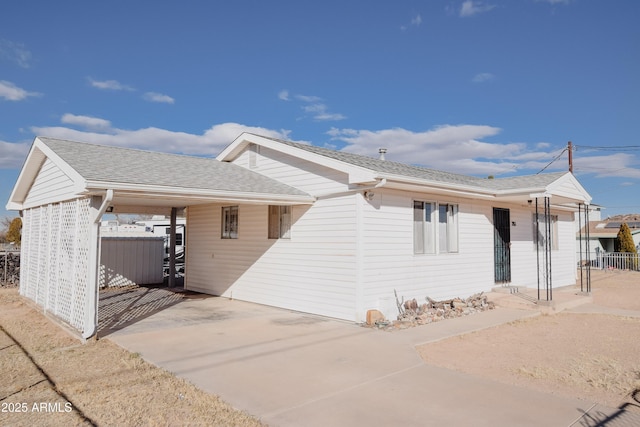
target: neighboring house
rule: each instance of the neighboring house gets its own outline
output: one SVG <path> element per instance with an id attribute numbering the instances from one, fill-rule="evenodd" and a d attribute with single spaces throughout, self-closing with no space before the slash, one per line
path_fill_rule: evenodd
<path id="1" fill-rule="evenodd" d="M 640 219 L 636 220 L 621 221 L 615 218 L 606 220 L 594 221 L 590 221 L 588 230 L 589 238 L 589 248 L 592 255 L 604 252 L 615 252 L 615 247 L 618 233 L 623 222 L 627 224 L 631 232 L 634 244 L 637 248 L 640 244 Z M 587 230 L 584 226 L 578 235 L 578 238 L 581 234 L 583 237 L 587 235 Z M 583 246 L 583 252 L 586 250 Z"/>
<path id="2" fill-rule="evenodd" d="M 7 207 L 22 211 L 25 221 L 23 251 L 26 261 L 20 291 L 47 308 L 47 294 L 59 278 L 45 275 L 35 265 L 47 265 L 55 277 L 61 269 L 46 251 L 53 249 L 65 262 L 86 265 L 86 278 L 71 287 L 83 295 L 75 307 L 83 312 L 85 321 L 69 321 L 67 313 L 57 314 L 89 337 L 93 332 L 95 255 L 100 218 L 105 211 L 164 214 L 171 208 L 186 208 L 187 236 L 185 289 L 354 321 L 363 321 L 368 309 L 379 309 L 391 316 L 395 307 L 395 296 L 406 299 L 465 297 L 504 284 L 533 287 L 540 286 L 540 275 L 545 276 L 545 286 L 561 286 L 576 283 L 575 220 L 578 205 L 589 205 L 591 198 L 571 173 L 555 173 L 496 179 L 485 179 L 415 167 L 399 163 L 244 133 L 237 138 L 214 160 L 70 142 L 36 137 Z M 52 234 L 43 234 L 42 217 L 70 217 Z M 74 227 L 83 231 L 73 245 L 58 237 Z M 541 251 L 549 256 L 543 272 L 539 271 Z"/>

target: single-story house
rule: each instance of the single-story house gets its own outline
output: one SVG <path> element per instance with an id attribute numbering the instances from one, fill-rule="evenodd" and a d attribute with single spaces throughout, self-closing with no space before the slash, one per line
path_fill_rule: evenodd
<path id="1" fill-rule="evenodd" d="M 370 308 L 389 312 L 395 305 L 394 293 L 406 299 L 465 297 L 505 283 L 528 287 L 549 286 L 571 285 L 576 281 L 575 218 L 578 208 L 590 205 L 591 197 L 571 173 L 552 173 L 496 179 L 481 178 L 439 171 L 298 143 L 243 133 L 214 159 L 167 154 L 39 137 L 35 139 L 6 208 L 22 212 L 24 225 L 23 232 L 21 292 L 89 337 L 95 332 L 100 220 L 105 211 L 139 213 L 167 214 L 168 210 L 184 209 L 187 221 L 185 289 L 359 322 Z"/>
<path id="2" fill-rule="evenodd" d="M 626 223 L 630 230 L 634 242 L 634 246 L 640 247 L 640 220 L 632 221 L 608 220 L 590 221 L 588 225 L 588 231 L 586 225 L 581 229 L 577 237 L 588 235 L 590 252 L 596 254 L 604 252 L 615 252 L 616 240 L 622 223 Z"/>

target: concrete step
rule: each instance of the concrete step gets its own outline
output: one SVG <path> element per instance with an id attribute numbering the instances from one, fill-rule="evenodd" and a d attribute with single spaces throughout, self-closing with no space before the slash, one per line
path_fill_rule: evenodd
<path id="1" fill-rule="evenodd" d="M 517 287 L 517 292 L 510 289 L 511 287 L 501 287 L 488 294 L 488 299 L 500 307 L 540 311 L 544 313 L 552 313 L 559 312 L 585 304 L 594 302 L 591 294 L 584 294 L 573 288 L 561 288 L 551 291 L 552 300 L 548 301 L 546 299 L 547 295 L 545 290 L 540 292 L 540 299 L 538 299 L 538 293 L 537 289 L 532 289 Z"/>

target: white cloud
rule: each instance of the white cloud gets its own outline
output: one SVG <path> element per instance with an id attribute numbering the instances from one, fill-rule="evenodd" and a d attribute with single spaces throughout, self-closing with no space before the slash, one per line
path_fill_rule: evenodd
<path id="1" fill-rule="evenodd" d="M 536 2 L 543 2 L 548 3 L 552 5 L 561 4 L 568 4 L 573 0 L 536 0 Z"/>
<path id="2" fill-rule="evenodd" d="M 597 177 L 603 178 L 608 177 L 623 177 L 640 179 L 640 169 L 633 166 L 639 163 L 635 155 L 624 153 L 616 153 L 611 155 L 597 156 L 580 156 L 574 155 L 573 161 L 574 163 L 574 171 L 577 173 L 595 173 Z"/>
<path id="3" fill-rule="evenodd" d="M 103 129 L 78 130 L 63 126 L 43 127 L 32 127 L 31 131 L 37 135 L 105 145 L 145 149 L 154 151 L 178 153 L 203 156 L 214 156 L 230 143 L 243 132 L 248 132 L 280 139 L 289 139 L 289 130 L 275 130 L 259 127 L 249 126 L 237 123 L 224 123 L 212 126 L 201 134 L 194 134 L 183 132 L 179 132 L 153 127 L 133 130 L 121 129 L 112 127 L 110 121 L 86 116 L 64 115 L 68 117 L 66 122 L 80 125 L 101 124 L 105 125 Z"/>
<path id="4" fill-rule="evenodd" d="M 328 112 L 328 107 L 324 104 L 319 103 L 317 104 L 313 104 L 307 105 L 302 107 L 303 111 L 312 115 L 314 120 L 319 121 L 337 121 L 346 119 L 346 116 L 338 113 L 332 113 Z"/>
<path id="5" fill-rule="evenodd" d="M 99 118 L 81 115 L 76 115 L 68 113 L 62 116 L 61 122 L 65 124 L 77 125 L 87 129 L 102 130 L 107 130 L 111 128 L 111 122 L 107 120 Z"/>
<path id="6" fill-rule="evenodd" d="M 379 147 L 388 148 L 387 159 L 408 164 L 415 164 L 439 170 L 479 176 L 503 176 L 518 173 L 537 173 L 562 152 L 563 146 L 550 151 L 550 143 L 542 142 L 529 144 L 522 142 L 494 143 L 481 140 L 500 134 L 501 129 L 495 126 L 462 124 L 437 126 L 425 131 L 417 132 L 401 128 L 383 129 L 378 131 L 332 128 L 327 133 L 332 139 L 323 145 L 333 148 L 347 144 L 341 150 L 377 158 Z M 88 116 L 65 114 L 62 118 L 62 123 L 85 127 L 84 131 L 63 126 L 31 127 L 33 134 L 99 144 L 203 156 L 215 156 L 232 141 L 243 132 L 247 132 L 285 140 L 292 140 L 289 130 L 276 130 L 230 122 L 214 125 L 200 134 L 173 131 L 154 127 L 130 130 L 114 127 L 109 120 Z M 577 175 L 594 175 L 599 178 L 624 177 L 631 179 L 640 179 L 639 161 L 636 156 L 626 153 L 599 156 L 583 151 L 580 156 L 574 156 L 574 170 Z M 0 142 L 0 167 L 19 168 L 28 150 L 28 144 Z M 567 170 L 567 159 L 562 157 L 547 168 L 546 172 Z"/>
<path id="7" fill-rule="evenodd" d="M 337 121 L 344 120 L 347 118 L 345 115 L 338 113 L 334 113 L 322 112 L 320 113 L 319 113 L 314 116 L 314 120 L 319 121 Z"/>
<path id="8" fill-rule="evenodd" d="M 40 96 L 42 94 L 35 92 L 29 92 L 23 89 L 8 81 L 0 80 L 0 98 L 11 101 L 20 101 L 25 99 L 29 97 Z"/>
<path id="9" fill-rule="evenodd" d="M 111 80 L 99 81 L 88 78 L 89 81 L 92 87 L 104 90 L 116 90 L 135 91 L 134 88 L 123 84 L 115 80 Z"/>
<path id="10" fill-rule="evenodd" d="M 0 169 L 19 169 L 22 165 L 30 148 L 30 143 L 23 142 L 21 143 L 13 143 L 4 141 L 0 141 Z"/>
<path id="11" fill-rule="evenodd" d="M 281 100 L 285 101 L 289 101 L 290 99 L 288 90 L 283 90 L 278 93 L 278 98 Z"/>
<path id="12" fill-rule="evenodd" d="M 12 41 L 4 39 L 0 39 L 0 59 L 2 59 L 14 63 L 23 68 L 30 68 L 32 56 L 31 52 L 25 48 L 24 44 L 12 42 Z"/>
<path id="13" fill-rule="evenodd" d="M 484 176 L 491 175 L 497 176 L 518 173 L 535 174 L 547 166 L 546 172 L 555 171 L 566 171 L 568 167 L 566 156 L 549 165 L 551 161 L 561 154 L 565 147 L 550 150 L 551 144 L 544 142 L 528 144 L 522 142 L 492 143 L 482 141 L 482 139 L 498 135 L 502 129 L 496 127 L 483 125 L 442 125 L 423 132 L 416 132 L 401 128 L 385 129 L 376 131 L 332 128 L 328 133 L 333 141 L 347 143 L 342 150 L 371 157 L 378 158 L 378 148 L 387 148 L 386 158 L 392 161 L 423 166 L 434 169 L 470 175 Z M 624 153 L 602 156 L 590 156 L 585 153 L 580 157 L 574 156 L 574 172 L 582 174 L 594 174 L 598 178 L 617 177 L 640 178 L 639 160 L 634 155 Z"/>
<path id="14" fill-rule="evenodd" d="M 491 5 L 483 3 L 484 2 L 469 0 L 465 0 L 462 4 L 459 15 L 461 17 L 470 17 L 480 13 L 488 12 L 496 7 L 495 5 Z"/>
<path id="15" fill-rule="evenodd" d="M 346 116 L 338 113 L 331 113 L 327 112 L 328 108 L 325 104 L 318 103 L 320 104 L 313 104 L 307 105 L 302 107 L 303 111 L 308 113 L 312 113 L 313 119 L 317 121 L 337 121 L 346 119 Z"/>
<path id="16" fill-rule="evenodd" d="M 329 109 L 327 105 L 321 102 L 322 98 L 315 96 L 296 94 L 293 98 L 306 104 L 301 106 L 301 108 L 305 113 L 309 113 L 314 121 L 339 121 L 347 118 L 344 114 L 329 112 Z M 287 101 L 289 95 L 287 92 Z"/>
<path id="17" fill-rule="evenodd" d="M 478 139 L 497 135 L 502 130 L 496 127 L 479 125 L 443 125 L 424 132 L 416 132 L 400 128 L 387 129 L 376 131 L 333 128 L 329 133 L 333 139 L 345 142 L 344 151 L 376 157 L 379 147 L 388 148 L 387 159 L 410 164 L 417 164 L 436 169 L 469 174 L 499 174 L 511 171 L 518 166 L 517 162 L 504 160 L 511 156 L 517 156 L 525 151 L 526 145 L 521 143 L 499 144 L 482 142 Z"/>
<path id="18" fill-rule="evenodd" d="M 322 101 L 322 98 L 316 96 L 302 95 L 298 94 L 294 97 L 298 100 L 309 103 Z"/>
<path id="19" fill-rule="evenodd" d="M 402 25 L 400 28 L 404 31 L 408 30 L 411 27 L 418 27 L 422 24 L 422 19 L 420 14 L 417 14 L 416 16 L 412 18 L 409 24 Z"/>
<path id="20" fill-rule="evenodd" d="M 151 102 L 162 103 L 174 104 L 175 100 L 171 97 L 167 95 L 154 92 L 148 92 L 143 95 L 144 99 Z"/>
<path id="21" fill-rule="evenodd" d="M 485 82 L 491 80 L 495 78 L 495 75 L 494 75 L 490 73 L 479 73 L 473 77 L 472 81 L 476 83 L 480 83 Z"/>

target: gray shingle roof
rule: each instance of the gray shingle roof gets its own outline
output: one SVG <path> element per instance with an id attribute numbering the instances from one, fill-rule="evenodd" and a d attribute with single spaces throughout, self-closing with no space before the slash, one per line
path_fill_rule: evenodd
<path id="1" fill-rule="evenodd" d="M 567 173 L 563 172 L 500 178 L 492 179 L 482 178 L 430 169 L 387 160 L 382 160 L 371 157 L 299 143 L 272 138 L 263 137 L 277 142 L 346 163 L 371 170 L 380 174 L 391 174 L 409 178 L 415 178 L 427 181 L 450 184 L 455 184 L 487 190 L 504 191 L 545 187 Z"/>
<path id="2" fill-rule="evenodd" d="M 37 137 L 82 176 L 86 180 L 93 181 L 160 186 L 178 188 L 229 191 L 234 192 L 259 193 L 310 197 L 307 193 L 234 164 L 218 161 L 214 159 L 146 151 L 134 149 L 90 144 L 43 137 Z"/>

